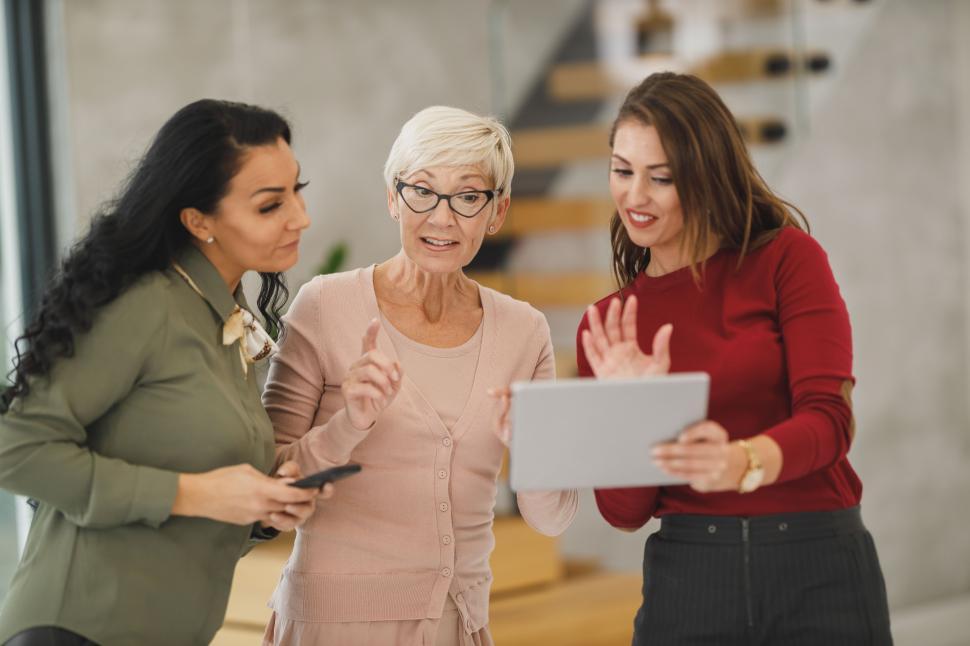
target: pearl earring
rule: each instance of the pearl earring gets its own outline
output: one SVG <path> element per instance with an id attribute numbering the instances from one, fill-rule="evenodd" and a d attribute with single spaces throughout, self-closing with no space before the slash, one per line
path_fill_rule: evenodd
<path id="1" fill-rule="evenodd" d="M 212 244 L 214 241 L 214 237 L 210 236 L 211 237 L 207 238 L 205 242 L 208 244 Z"/>
<path id="2" fill-rule="evenodd" d="M 495 228 L 494 226 L 490 226 L 488 229 L 488 231 L 490 234 L 494 234 L 495 232 Z"/>

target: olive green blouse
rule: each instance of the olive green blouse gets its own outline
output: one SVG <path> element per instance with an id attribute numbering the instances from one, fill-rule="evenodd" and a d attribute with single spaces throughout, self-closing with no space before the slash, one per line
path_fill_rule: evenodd
<path id="1" fill-rule="evenodd" d="M 267 473 L 274 462 L 273 428 L 262 406 L 253 368 L 244 374 L 237 345 L 222 345 L 222 325 L 238 303 L 246 307 L 241 288 L 232 296 L 217 271 L 199 250 L 189 245 L 178 261 L 206 298 L 200 297 L 175 270 L 148 274 L 97 313 L 91 331 L 76 335 L 74 356 L 58 360 L 48 378 L 33 379 L 28 396 L 18 399 L 0 419 L 0 487 L 39 500 L 25 549 L 0 615 L 0 644 L 23 629 L 48 625 L 65 628 L 105 646 L 208 644 L 222 624 L 236 562 L 248 547 L 252 526 L 236 526 L 207 519 L 171 516 L 179 472 L 199 472 L 246 462 Z"/>

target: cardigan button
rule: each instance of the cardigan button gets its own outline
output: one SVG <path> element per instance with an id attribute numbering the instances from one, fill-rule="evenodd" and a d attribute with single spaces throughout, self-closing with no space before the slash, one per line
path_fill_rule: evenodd
<path id="1" fill-rule="evenodd" d="M 441 570 L 441 575 L 444 577 L 450 577 L 452 573 L 451 569 L 447 567 L 446 567 Z"/>
<path id="2" fill-rule="evenodd" d="M 446 470 L 443 469 L 438 471 L 438 475 L 439 479 L 443 479 L 447 478 L 447 474 L 448 475 Z"/>
<path id="3" fill-rule="evenodd" d="M 707 529 L 710 534 L 712 534 L 716 533 L 717 529 L 716 525 L 710 524 Z"/>
<path id="4" fill-rule="evenodd" d="M 450 447 L 452 444 L 452 439 L 448 437 L 444 437 L 442 440 L 442 444 L 446 447 Z"/>
<path id="5" fill-rule="evenodd" d="M 449 506 L 447 502 L 444 502 L 440 503 L 439 508 L 441 512 L 447 512 L 449 508 Z"/>
<path id="6" fill-rule="evenodd" d="M 450 545 L 452 541 L 452 540 L 451 536 L 447 535 L 443 535 L 441 540 L 444 545 Z"/>

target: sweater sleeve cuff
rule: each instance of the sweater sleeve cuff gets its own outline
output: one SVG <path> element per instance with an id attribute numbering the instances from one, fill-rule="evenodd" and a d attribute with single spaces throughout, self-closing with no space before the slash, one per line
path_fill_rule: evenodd
<path id="1" fill-rule="evenodd" d="M 557 536 L 563 533 L 570 525 L 575 517 L 578 507 L 578 490 L 565 490 L 564 491 L 524 492 L 517 493 L 517 500 L 522 516 L 528 525 L 538 532 L 547 536 Z"/>
<path id="2" fill-rule="evenodd" d="M 367 437 L 373 426 L 364 430 L 359 430 L 353 426 L 348 417 L 345 409 L 341 409 L 329 419 L 325 425 L 311 429 L 314 452 L 320 455 L 329 462 L 338 465 L 347 463 L 354 448 Z"/>
<path id="3" fill-rule="evenodd" d="M 137 472 L 137 476 L 126 523 L 142 522 L 152 527 L 157 528 L 170 517 L 178 489 L 178 473 L 141 465 Z"/>
<path id="4" fill-rule="evenodd" d="M 773 439 L 779 446 L 782 456 L 782 467 L 776 482 L 785 482 L 801 477 L 811 472 L 815 467 L 817 455 L 816 437 L 810 432 L 790 422 L 785 422 L 765 431 L 765 435 Z"/>

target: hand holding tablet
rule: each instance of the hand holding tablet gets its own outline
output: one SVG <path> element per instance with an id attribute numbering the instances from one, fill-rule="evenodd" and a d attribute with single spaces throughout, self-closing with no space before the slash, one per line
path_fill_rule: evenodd
<path id="1" fill-rule="evenodd" d="M 682 479 L 673 477 L 652 462 L 652 449 L 659 444 L 675 441 L 684 429 L 706 418 L 710 377 L 704 373 L 683 373 L 673 375 L 621 380 L 576 379 L 553 382 L 519 382 L 512 386 L 511 418 L 514 431 L 511 436 L 510 480 L 514 490 L 553 490 L 589 487 L 651 486 L 684 483 Z"/>
<path id="2" fill-rule="evenodd" d="M 675 442 L 686 428 L 706 418 L 709 377 L 701 372 L 666 376 L 670 367 L 670 341 L 673 329 L 670 323 L 661 327 L 654 336 L 651 356 L 644 353 L 637 339 L 637 298 L 629 295 L 623 303 L 616 297 L 609 303 L 603 321 L 596 306 L 590 306 L 585 314 L 590 328 L 582 332 L 581 341 L 587 361 L 598 380 L 571 380 L 554 383 L 521 383 L 513 386 L 512 417 L 511 485 L 516 490 L 677 484 L 686 482 L 682 473 L 670 474 L 669 461 L 657 460 L 654 450 L 661 445 Z"/>

